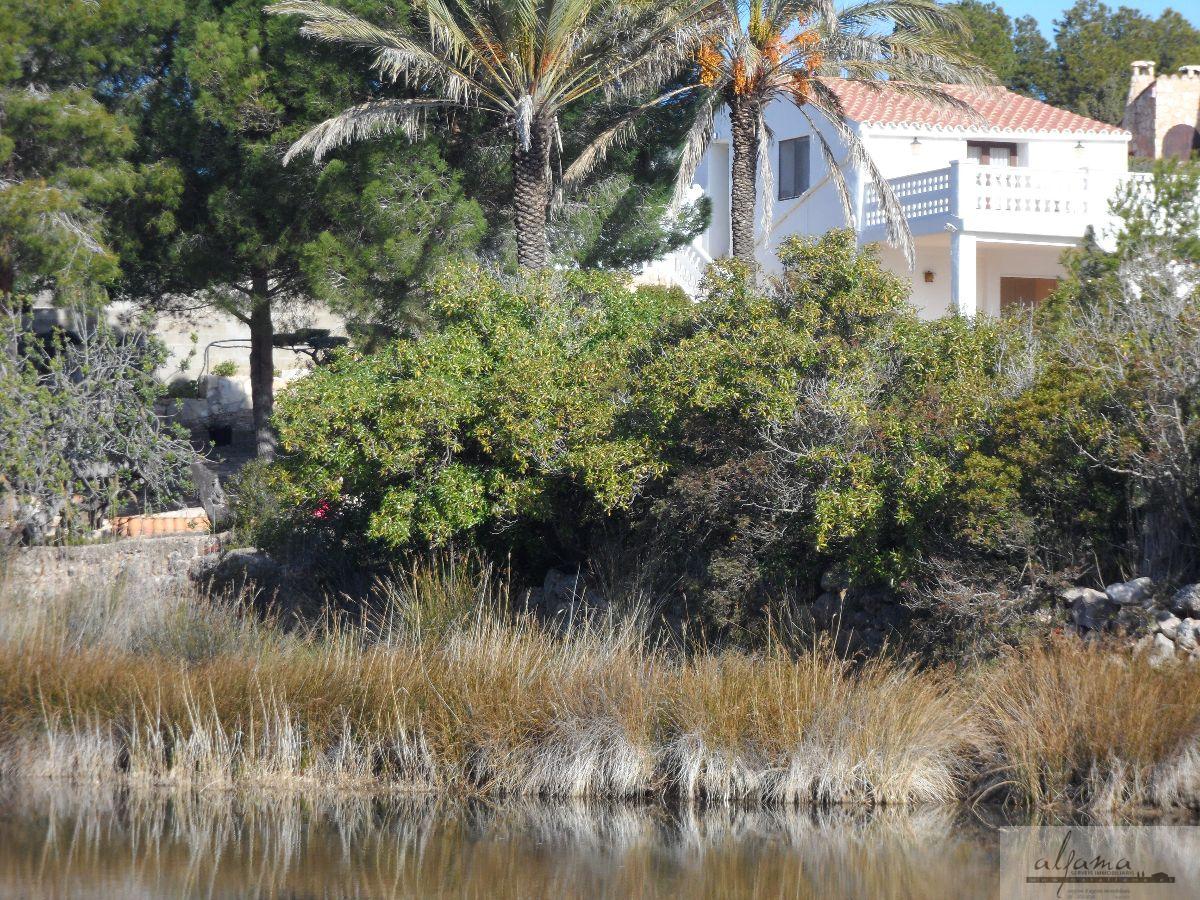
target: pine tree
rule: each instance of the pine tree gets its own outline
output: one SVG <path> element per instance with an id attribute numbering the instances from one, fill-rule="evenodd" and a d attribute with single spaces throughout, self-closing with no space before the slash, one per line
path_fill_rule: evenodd
<path id="1" fill-rule="evenodd" d="M 448 170 L 432 145 L 395 141 L 378 148 L 375 156 L 353 155 L 323 170 L 315 165 L 284 167 L 285 148 L 319 120 L 379 86 L 343 53 L 328 53 L 302 39 L 288 22 L 263 16 L 261 0 L 208 0 L 191 5 L 172 47 L 172 77 L 151 100 L 143 128 L 155 152 L 176 161 L 186 177 L 179 237 L 156 248 L 128 284 L 129 291 L 146 303 L 167 309 L 181 295 L 193 306 L 198 295 L 246 324 L 250 340 L 250 376 L 257 454 L 266 459 L 274 454 L 272 427 L 275 323 L 283 307 L 314 298 L 352 317 L 388 320 L 398 314 L 413 283 L 447 256 L 473 248 L 483 228 L 479 207 L 464 197 L 459 177 Z M 358 11 L 377 14 L 393 5 L 382 0 L 358 0 Z"/>
<path id="2" fill-rule="evenodd" d="M 60 303 L 104 302 L 123 265 L 144 243 L 172 232 L 180 187 L 179 175 L 168 163 L 135 163 L 136 136 L 133 124 L 137 93 L 157 78 L 163 37 L 180 11 L 174 0 L 67 0 L 49 5 L 36 0 L 8 0 L 0 5 L 0 306 L 26 303 L 36 293 L 49 290 Z"/>

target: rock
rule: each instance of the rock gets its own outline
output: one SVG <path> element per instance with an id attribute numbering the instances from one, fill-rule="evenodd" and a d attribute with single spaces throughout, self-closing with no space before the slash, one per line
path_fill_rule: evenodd
<path id="1" fill-rule="evenodd" d="M 186 574 L 190 566 L 191 560 L 185 557 L 181 552 L 176 551 L 169 554 L 166 561 L 166 569 L 169 574 L 174 575 Z"/>
<path id="2" fill-rule="evenodd" d="M 1177 648 L 1187 652 L 1195 652 L 1200 644 L 1200 620 L 1186 618 L 1181 621 L 1174 641 Z"/>
<path id="3" fill-rule="evenodd" d="M 1077 587 L 1066 590 L 1060 596 L 1070 604 L 1072 621 L 1080 629 L 1091 631 L 1101 630 L 1118 608 L 1110 599 L 1106 593 L 1088 588 Z"/>
<path id="4" fill-rule="evenodd" d="M 1073 608 L 1077 601 L 1084 600 L 1082 601 L 1092 602 L 1100 600 L 1107 600 L 1107 596 L 1104 592 L 1085 587 L 1072 587 L 1060 592 L 1059 597 L 1064 600 L 1068 607 Z"/>
<path id="5" fill-rule="evenodd" d="M 1178 634 L 1181 620 L 1164 609 L 1156 614 L 1156 626 L 1158 631 L 1174 642 Z"/>
<path id="6" fill-rule="evenodd" d="M 541 610 L 545 617 L 572 617 L 581 610 L 594 610 L 605 606 L 605 600 L 595 585 L 588 582 L 581 571 L 571 576 L 553 568 L 546 573 L 541 591 Z"/>
<path id="7" fill-rule="evenodd" d="M 232 513 L 227 497 L 214 470 L 198 459 L 189 467 L 192 480 L 209 521 L 211 530 L 215 533 L 222 531 L 231 523 Z"/>
<path id="8" fill-rule="evenodd" d="M 252 548 L 231 549 L 213 560 L 206 560 L 203 565 L 194 571 L 193 577 L 212 589 L 239 591 L 246 589 L 270 593 L 279 587 L 283 571 L 281 565 L 265 553 Z"/>
<path id="9" fill-rule="evenodd" d="M 548 570 L 543 582 L 543 595 L 546 601 L 552 603 L 568 603 L 576 599 L 582 585 L 579 574 L 568 575 L 554 568 Z"/>
<path id="10" fill-rule="evenodd" d="M 1153 583 L 1149 577 L 1140 577 L 1124 583 L 1116 583 L 1106 587 L 1105 592 L 1112 601 L 1122 606 L 1131 606 L 1140 605 L 1149 600 L 1153 591 Z"/>
<path id="11" fill-rule="evenodd" d="M 837 594 L 830 592 L 820 594 L 814 602 L 811 610 L 814 620 L 823 626 L 831 623 L 835 617 L 841 613 L 843 606 L 842 598 Z"/>
<path id="12" fill-rule="evenodd" d="M 1168 605 L 1172 613 L 1183 618 L 1200 618 L 1200 583 L 1182 586 L 1172 597 Z"/>
<path id="13" fill-rule="evenodd" d="M 1175 644 L 1164 635 L 1156 633 L 1151 647 L 1149 653 L 1149 660 L 1152 665 L 1155 665 L 1175 657 Z"/>
<path id="14" fill-rule="evenodd" d="M 1115 615 L 1110 620 L 1107 626 L 1109 630 L 1114 630 L 1127 635 L 1142 633 L 1148 630 L 1154 630 L 1152 617 L 1147 609 L 1139 606 L 1131 607 L 1118 607 Z"/>
<path id="15" fill-rule="evenodd" d="M 897 603 L 892 603 L 878 611 L 876 621 L 880 627 L 886 631 L 898 631 L 902 629 L 908 624 L 910 617 L 909 610 Z"/>
<path id="16" fill-rule="evenodd" d="M 210 415 L 215 418 L 225 416 L 251 407 L 250 380 L 248 376 L 224 376 L 208 375 L 205 380 L 205 392 Z"/>
<path id="17" fill-rule="evenodd" d="M 524 601 L 524 607 L 526 611 L 535 611 L 541 609 L 544 603 L 544 593 L 542 588 L 538 587 L 534 587 L 525 592 Z"/>
<path id="18" fill-rule="evenodd" d="M 833 592 L 846 587 L 844 575 L 838 571 L 836 567 L 831 567 L 822 574 L 820 581 L 821 590 L 825 592 Z"/>
<path id="19" fill-rule="evenodd" d="M 203 398 L 186 398 L 180 402 L 175 415 L 178 422 L 186 428 L 196 430 L 208 426 L 210 416 L 210 412 L 208 400 Z"/>

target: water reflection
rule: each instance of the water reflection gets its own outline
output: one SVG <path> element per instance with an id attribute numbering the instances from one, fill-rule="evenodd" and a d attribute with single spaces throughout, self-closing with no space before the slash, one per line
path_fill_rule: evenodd
<path id="1" fill-rule="evenodd" d="M 547 803 L 457 803 L 427 799 L 196 797 L 76 791 L 23 785 L 0 797 L 0 896 L 101 897 L 456 897 L 519 898 L 676 897 L 917 898 L 998 896 L 996 831 L 968 814 L 948 809 L 814 812 Z"/>

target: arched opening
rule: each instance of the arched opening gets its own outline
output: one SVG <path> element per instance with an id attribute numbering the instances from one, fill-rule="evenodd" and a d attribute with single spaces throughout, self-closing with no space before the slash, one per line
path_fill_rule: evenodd
<path id="1" fill-rule="evenodd" d="M 1179 124 L 1169 129 L 1163 140 L 1162 157 L 1188 160 L 1193 152 L 1200 150 L 1200 132 L 1194 126 L 1186 124 Z"/>

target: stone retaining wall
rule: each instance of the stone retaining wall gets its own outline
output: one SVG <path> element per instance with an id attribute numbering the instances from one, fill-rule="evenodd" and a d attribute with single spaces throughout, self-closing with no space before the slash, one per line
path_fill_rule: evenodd
<path id="1" fill-rule="evenodd" d="M 187 534 L 156 537 L 132 538 L 98 544 L 63 547 L 32 547 L 15 549 L 4 562 L 6 579 L 24 593 L 35 595 L 50 595 L 89 583 L 110 584 L 119 579 L 132 586 L 157 588 L 186 583 L 190 574 L 203 563 L 214 558 L 221 550 L 220 536 Z"/>

